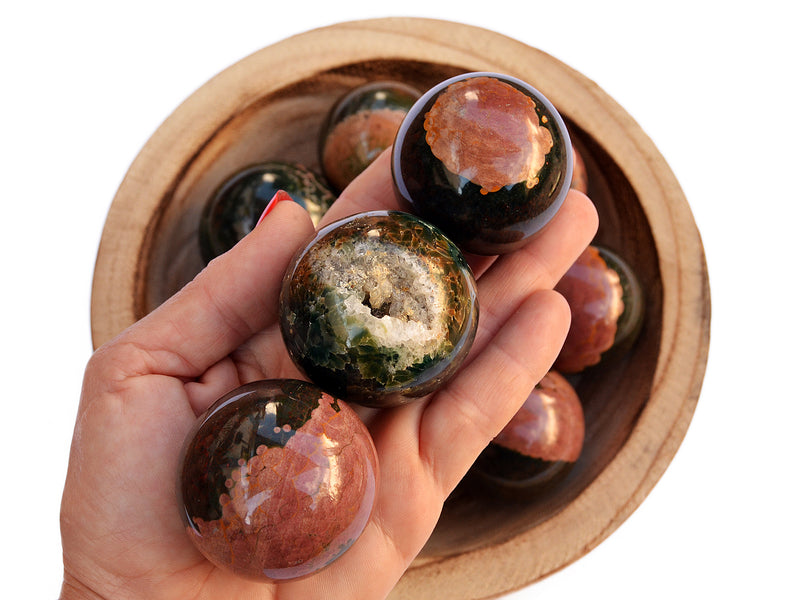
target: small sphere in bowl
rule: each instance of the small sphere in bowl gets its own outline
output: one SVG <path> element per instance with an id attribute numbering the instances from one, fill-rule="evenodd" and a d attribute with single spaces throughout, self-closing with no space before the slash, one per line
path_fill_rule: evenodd
<path id="1" fill-rule="evenodd" d="M 202 415 L 186 442 L 179 484 L 186 530 L 196 547 L 216 566 L 246 578 L 271 582 L 292 580 L 318 572 L 347 550 L 362 533 L 371 515 L 376 496 L 378 476 L 377 454 L 369 432 L 352 409 L 308 382 L 286 379 L 257 381 L 241 387 L 222 397 Z"/>
<path id="2" fill-rule="evenodd" d="M 269 202 L 279 190 L 285 191 L 297 203 L 307 209 L 315 225 L 336 199 L 335 194 L 313 171 L 299 164 L 270 161 L 249 166 L 236 172 L 225 180 L 215 191 L 204 206 L 200 221 L 199 241 L 202 257 L 206 263 L 229 250 L 254 228 Z"/>
<path id="3" fill-rule="evenodd" d="M 588 173 L 585 162 L 581 153 L 573 145 L 573 173 L 570 187 L 587 195 L 589 191 L 589 182 Z"/>
<path id="4" fill-rule="evenodd" d="M 472 475 L 483 484 L 504 495 L 522 499 L 536 493 L 561 478 L 579 458 L 583 446 L 585 427 L 583 408 L 575 389 L 560 373 L 551 370 L 539 382 L 518 412 L 482 453 L 471 469 Z"/>
<path id="5" fill-rule="evenodd" d="M 441 231 L 413 215 L 395 211 L 375 211 L 353 215 L 322 228 L 298 253 L 285 272 L 280 298 L 280 326 L 290 356 L 307 377 L 325 390 L 348 401 L 374 407 L 396 406 L 432 392 L 452 377 L 466 357 L 474 339 L 479 318 L 475 280 L 461 252 Z"/>
<path id="6" fill-rule="evenodd" d="M 356 87 L 341 97 L 333 106 L 326 119 L 320 139 L 320 162 L 324 175 L 333 188 L 340 192 L 387 148 L 391 146 L 401 123 L 408 111 L 421 94 L 417 89 L 398 81 L 372 81 Z"/>
<path id="7" fill-rule="evenodd" d="M 511 252 L 525 244 L 553 218 L 565 199 L 572 177 L 572 147 L 565 124 L 556 109 L 540 92 L 521 80 L 503 74 L 478 72 L 463 74 L 444 81 L 427 91 L 413 106 L 402 123 L 393 148 L 392 169 L 395 190 L 400 202 L 417 215 L 439 227 L 465 252 L 488 255 Z"/>
<path id="8" fill-rule="evenodd" d="M 640 332 L 644 314 L 644 298 L 642 288 L 634 271 L 628 263 L 617 254 L 601 246 L 589 245 L 554 288 L 565 297 L 570 307 L 572 318 L 567 337 L 554 366 L 562 373 L 570 374 L 580 372 L 601 362 L 604 357 L 623 353 L 630 348 Z"/>

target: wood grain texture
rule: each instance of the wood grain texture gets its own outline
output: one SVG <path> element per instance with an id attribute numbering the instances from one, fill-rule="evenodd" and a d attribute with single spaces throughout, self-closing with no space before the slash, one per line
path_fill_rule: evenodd
<path id="1" fill-rule="evenodd" d="M 687 202 L 676 179 L 650 139 L 628 115 L 592 81 L 547 54 L 499 34 L 471 26 L 426 19 L 394 18 L 343 23 L 297 35 L 257 52 L 220 73 L 189 97 L 156 131 L 131 166 L 111 205 L 98 254 L 92 294 L 92 336 L 97 347 L 168 298 L 202 268 L 196 234 L 201 207 L 215 187 L 236 169 L 261 160 L 294 160 L 318 171 L 317 136 L 327 110 L 343 92 L 369 79 L 390 78 L 425 88 L 459 72 L 482 70 L 501 72 L 526 80 L 549 98 L 565 118 L 574 142 L 587 162 L 591 196 L 598 209 L 601 225 L 596 240 L 628 260 L 641 278 L 647 297 L 647 312 L 641 336 L 628 354 L 578 377 L 575 386 L 584 404 L 588 430 L 582 456 L 564 480 L 534 501 L 519 503 L 491 501 L 468 487 L 459 488 L 447 504 L 432 539 L 392 593 L 393 599 L 475 600 L 494 597 L 529 584 L 570 564 L 599 544 L 637 508 L 667 468 L 688 428 L 702 384 L 708 349 L 710 313 L 708 278 L 702 243 Z"/>

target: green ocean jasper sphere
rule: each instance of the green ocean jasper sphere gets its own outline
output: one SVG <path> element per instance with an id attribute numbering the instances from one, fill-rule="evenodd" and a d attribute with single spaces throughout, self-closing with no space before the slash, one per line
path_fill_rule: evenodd
<path id="1" fill-rule="evenodd" d="M 279 190 L 283 190 L 298 204 L 306 208 L 315 226 L 336 199 L 336 195 L 313 171 L 299 164 L 269 161 L 246 167 L 230 175 L 215 191 L 204 206 L 199 227 L 199 246 L 203 260 L 207 263 L 229 250 L 254 229 L 261 215 L 271 200 Z"/>
<path id="2" fill-rule="evenodd" d="M 399 405 L 434 391 L 452 376 L 465 359 L 476 334 L 478 309 L 475 280 L 461 252 L 440 230 L 410 214 L 393 211 L 374 211 L 348 217 L 321 229 L 298 254 L 285 273 L 280 300 L 280 326 L 286 346 L 296 365 L 315 383 L 332 394 L 365 406 L 382 407 Z"/>

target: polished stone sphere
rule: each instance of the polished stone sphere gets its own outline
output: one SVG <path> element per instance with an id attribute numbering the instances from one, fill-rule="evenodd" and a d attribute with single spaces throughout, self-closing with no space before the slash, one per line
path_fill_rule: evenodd
<path id="1" fill-rule="evenodd" d="M 374 211 L 351 216 L 322 228 L 298 254 L 285 273 L 280 299 L 280 326 L 289 354 L 306 376 L 328 392 L 352 402 L 374 407 L 395 406 L 434 391 L 454 374 L 467 355 L 476 334 L 478 309 L 475 281 L 467 263 L 456 246 L 436 228 L 410 214 L 393 211 Z"/>
<path id="2" fill-rule="evenodd" d="M 307 209 L 315 225 L 336 199 L 335 194 L 313 171 L 299 164 L 270 161 L 249 166 L 228 177 L 215 191 L 204 206 L 199 226 L 199 243 L 202 256 L 205 262 L 209 262 L 215 257 L 228 251 L 246 235 L 252 231 L 269 202 L 280 189 L 287 192 L 294 201 Z"/>
<path id="3" fill-rule="evenodd" d="M 332 187 L 340 192 L 385 150 L 392 145 L 400 125 L 408 111 L 421 94 L 418 90 L 404 83 L 393 81 L 372 81 L 356 87 L 341 97 L 331 109 L 321 130 L 319 155 L 323 173 Z"/>
<path id="4" fill-rule="evenodd" d="M 589 179 L 588 172 L 585 161 L 581 153 L 573 145 L 573 173 L 570 187 L 585 194 L 589 194 Z"/>
<path id="5" fill-rule="evenodd" d="M 216 566 L 250 579 L 279 582 L 311 575 L 328 565 L 352 545 L 366 527 L 375 502 L 378 477 L 377 455 L 369 432 L 351 408 L 307 382 L 286 379 L 257 381 L 238 388 L 218 400 L 202 415 L 187 441 L 180 473 L 180 494 L 187 533 L 198 549 Z"/>
<path id="6" fill-rule="evenodd" d="M 404 208 L 439 227 L 464 251 L 487 255 L 507 253 L 525 244 L 551 220 L 564 201 L 572 178 L 572 145 L 564 122 L 552 104 L 538 91 L 523 81 L 496 73 L 466 73 L 444 81 L 427 91 L 413 106 L 402 123 L 393 148 L 392 170 L 396 194 Z"/>
<path id="7" fill-rule="evenodd" d="M 626 351 L 632 345 L 639 333 L 643 322 L 645 301 L 638 278 L 628 263 L 617 254 L 601 246 L 590 245 L 581 255 L 554 288 L 567 300 L 573 317 L 567 337 L 554 366 L 561 372 L 568 374 L 580 372 L 589 367 L 599 364 L 604 357 Z"/>
<path id="8" fill-rule="evenodd" d="M 527 498 L 559 480 L 579 458 L 583 446 L 585 427 L 583 408 L 576 391 L 566 379 L 556 371 L 550 371 L 536 386 L 521 408 L 484 451 L 473 466 L 471 472 L 482 484 L 503 495 L 522 499 Z"/>

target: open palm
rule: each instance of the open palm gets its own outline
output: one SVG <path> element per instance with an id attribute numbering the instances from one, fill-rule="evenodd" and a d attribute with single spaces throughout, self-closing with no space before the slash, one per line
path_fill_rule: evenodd
<path id="1" fill-rule="evenodd" d="M 216 568 L 195 549 L 185 531 L 178 511 L 177 478 L 183 443 L 197 416 L 222 395 L 239 385 L 262 378 L 302 377 L 290 361 L 277 326 L 279 283 L 292 254 L 314 231 L 306 211 L 292 202 L 280 202 L 262 223 L 236 247 L 213 262 L 177 295 L 95 352 L 86 370 L 61 510 L 64 569 L 63 598 L 229 598 L 244 599 L 385 598 L 431 534 L 444 501 L 483 448 L 509 420 L 553 362 L 570 323 L 568 306 L 551 288 L 593 237 L 598 220 L 590 201 L 579 192 L 571 192 L 555 219 L 537 238 L 521 250 L 496 259 L 469 257 L 478 282 L 481 313 L 478 333 L 469 358 L 456 377 L 437 393 L 410 404 L 365 415 L 379 455 L 381 479 L 375 509 L 366 530 L 348 552 L 319 574 L 277 586 L 240 579 Z M 391 188 L 388 152 L 383 155 L 344 192 L 326 216 L 325 222 L 366 210 L 397 208 Z"/>

